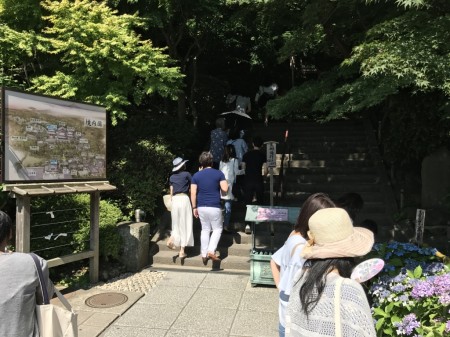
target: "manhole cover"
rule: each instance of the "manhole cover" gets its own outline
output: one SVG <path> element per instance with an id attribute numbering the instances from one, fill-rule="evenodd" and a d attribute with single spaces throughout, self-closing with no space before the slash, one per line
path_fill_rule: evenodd
<path id="1" fill-rule="evenodd" d="M 128 298 L 126 295 L 119 293 L 110 292 L 106 293 L 103 293 L 95 295 L 92 296 L 86 299 L 85 304 L 89 306 L 89 307 L 98 308 L 108 308 L 118 306 L 126 302 L 127 302 Z"/>

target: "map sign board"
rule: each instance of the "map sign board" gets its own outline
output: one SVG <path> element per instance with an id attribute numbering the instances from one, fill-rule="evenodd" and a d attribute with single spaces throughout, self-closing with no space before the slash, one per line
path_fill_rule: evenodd
<path id="1" fill-rule="evenodd" d="M 106 109 L 100 106 L 27 93 L 5 88 L 2 88 L 2 166 L 2 183 L 29 183 L 57 181 L 97 180 L 106 179 Z M 90 157 L 83 153 L 93 153 Z"/>

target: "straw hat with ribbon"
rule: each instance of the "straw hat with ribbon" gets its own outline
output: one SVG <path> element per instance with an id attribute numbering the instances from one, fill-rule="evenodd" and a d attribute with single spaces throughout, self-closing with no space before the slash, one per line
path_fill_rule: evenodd
<path id="1" fill-rule="evenodd" d="M 374 243 L 374 237 L 372 232 L 366 228 L 358 227 L 354 227 L 348 214 L 343 208 L 325 208 L 318 211 L 311 216 L 309 220 L 308 242 L 301 254 L 304 259 L 321 259 L 363 256 L 368 253 L 371 249 Z"/>

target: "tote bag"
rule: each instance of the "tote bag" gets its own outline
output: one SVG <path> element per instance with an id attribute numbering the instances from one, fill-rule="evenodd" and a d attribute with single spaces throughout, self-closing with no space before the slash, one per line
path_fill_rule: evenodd
<path id="1" fill-rule="evenodd" d="M 44 304 L 40 305 L 36 304 L 36 314 L 40 337 L 78 337 L 77 318 L 77 314 L 73 312 L 71 305 L 57 289 L 54 291 L 65 308 L 50 304 L 46 283 L 39 260 L 36 255 L 30 254 L 34 261 L 39 277 L 40 285 L 44 301 Z"/>
<path id="2" fill-rule="evenodd" d="M 167 194 L 163 196 L 163 201 L 166 208 L 170 213 L 172 206 L 172 196 L 169 194 Z"/>

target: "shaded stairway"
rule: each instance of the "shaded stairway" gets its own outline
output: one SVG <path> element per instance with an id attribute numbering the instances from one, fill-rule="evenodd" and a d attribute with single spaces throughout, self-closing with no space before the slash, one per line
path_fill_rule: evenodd
<path id="1" fill-rule="evenodd" d="M 254 128 L 253 135 L 260 135 L 263 139 L 278 141 L 275 187 L 278 197 L 274 198 L 275 204 L 299 207 L 310 194 L 318 192 L 326 192 L 334 201 L 346 193 L 352 192 L 360 194 L 364 201 L 364 207 L 357 215 L 355 223 L 358 224 L 365 219 L 373 219 L 379 226 L 379 239 L 384 239 L 390 237 L 393 223 L 392 216 L 398 209 L 381 159 L 372 128 L 367 120 L 356 120 L 354 121 L 334 121 L 322 124 L 312 122 L 274 123 L 268 127 L 258 125 Z M 283 149 L 286 145 L 286 153 L 283 164 L 283 170 L 284 176 L 280 185 L 280 168 Z M 288 142 L 284 146 L 284 137 L 286 130 L 289 130 Z"/>
<path id="2" fill-rule="evenodd" d="M 309 195 L 316 192 L 325 192 L 334 200 L 348 192 L 359 193 L 364 200 L 364 207 L 357 216 L 356 224 L 365 219 L 373 219 L 378 225 L 378 240 L 390 238 L 393 221 L 391 217 L 396 211 L 396 204 L 381 161 L 373 132 L 368 122 L 363 120 L 354 121 L 335 121 L 324 124 L 311 122 L 273 123 L 267 127 L 262 124 L 254 125 L 253 135 L 259 135 L 266 141 L 271 140 L 279 142 L 277 149 L 277 166 L 274 170 L 274 205 L 300 207 Z M 223 233 L 217 250 L 224 259 L 221 264 L 214 267 L 225 269 L 249 269 L 249 252 L 251 248 L 251 236 L 244 233 L 245 204 L 234 202 L 231 221 L 237 232 L 232 234 Z M 265 224 L 258 227 L 257 236 L 257 246 L 267 250 L 279 248 L 284 242 L 292 228 L 289 224 Z M 175 253 L 167 248 L 164 239 L 168 236 L 170 225 L 170 214 L 166 214 L 166 219 L 162 221 L 162 227 L 152 240 L 151 252 L 154 263 L 172 264 L 180 264 L 179 259 L 174 259 Z M 203 267 L 200 256 L 200 224 L 195 220 L 194 225 L 195 246 L 186 251 L 190 257 L 185 260 L 185 266 Z M 288 143 L 284 144 L 285 130 L 289 130 Z M 267 182 L 266 187 L 266 200 L 269 204 L 269 186 Z M 283 149 L 286 151 L 281 169 Z M 283 179 L 279 179 L 282 171 Z M 210 260 L 207 268 L 211 267 Z"/>

